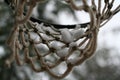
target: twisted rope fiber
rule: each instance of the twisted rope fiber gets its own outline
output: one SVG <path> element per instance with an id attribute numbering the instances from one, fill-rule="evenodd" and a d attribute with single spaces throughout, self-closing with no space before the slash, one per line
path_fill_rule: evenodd
<path id="1" fill-rule="evenodd" d="M 13 53 L 7 61 L 6 59 L 6 62 L 9 66 L 15 59 L 18 65 L 30 64 L 30 67 L 36 72 L 41 72 L 45 71 L 49 73 L 52 76 L 56 78 L 61 79 L 65 77 L 71 72 L 74 67 L 81 64 L 93 55 L 96 49 L 97 45 L 97 36 L 100 28 L 108 22 L 114 15 L 120 11 L 120 5 L 113 10 L 111 10 L 113 6 L 113 4 L 115 0 L 110 1 L 108 0 L 104 0 L 105 5 L 103 9 L 101 9 L 101 0 L 98 0 L 98 7 L 96 7 L 95 1 L 91 0 L 91 6 L 89 6 L 86 0 L 82 0 L 83 5 L 77 7 L 73 0 L 65 0 L 74 10 L 83 11 L 87 12 L 89 14 L 90 18 L 90 22 L 84 24 L 72 25 L 60 25 L 47 23 L 32 17 L 31 16 L 32 11 L 35 6 L 39 4 L 36 3 L 41 3 L 45 0 L 12 0 L 10 4 L 10 5 L 14 6 L 13 12 L 14 10 L 15 14 L 15 23 L 12 30 L 10 35 L 7 41 L 7 43 L 10 47 Z M 60 65 L 61 65 L 67 68 L 64 72 L 60 73 L 56 71 L 55 73 L 54 69 L 57 67 L 58 69 Z M 26 14 L 24 12 L 24 8 L 25 6 L 29 7 Z"/>

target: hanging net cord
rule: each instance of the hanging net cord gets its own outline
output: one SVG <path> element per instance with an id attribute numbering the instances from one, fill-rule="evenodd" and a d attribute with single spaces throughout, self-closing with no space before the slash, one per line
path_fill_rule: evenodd
<path id="1" fill-rule="evenodd" d="M 82 0 L 83 5 L 77 7 L 73 0 L 65 0 L 69 5 L 69 6 L 75 10 L 82 11 L 84 11 L 88 13 L 90 17 L 90 22 L 84 24 L 72 25 L 60 25 L 47 23 L 32 17 L 31 16 L 33 9 L 36 5 L 39 5 L 36 3 L 41 3 L 45 0 L 12 0 L 10 4 L 10 5 L 14 6 L 13 12 L 15 12 L 15 23 L 12 30 L 10 35 L 7 41 L 7 43 L 11 49 L 12 50 L 12 54 L 8 60 L 6 60 L 6 62 L 9 66 L 15 59 L 18 65 L 30 64 L 30 67 L 36 72 L 41 72 L 45 71 L 49 73 L 52 76 L 59 79 L 63 78 L 69 74 L 73 68 L 74 67 L 81 64 L 93 55 L 96 49 L 97 45 L 97 36 L 100 28 L 110 20 L 114 15 L 120 11 L 120 5 L 113 10 L 112 8 L 115 0 L 111 0 L 111 2 L 108 1 L 110 0 L 104 0 L 105 5 L 103 9 L 101 9 L 101 0 L 98 0 L 98 6 L 96 6 L 95 1 L 91 0 L 91 6 L 89 6 L 86 0 Z M 56 67 L 59 68 L 60 65 L 64 66 L 66 70 L 61 73 L 57 72 Z M 24 14 L 24 7 L 27 6 L 28 8 L 27 12 L 28 13 Z"/>

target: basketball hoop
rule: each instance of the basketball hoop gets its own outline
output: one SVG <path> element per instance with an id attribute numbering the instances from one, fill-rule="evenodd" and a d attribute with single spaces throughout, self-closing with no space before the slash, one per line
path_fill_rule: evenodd
<path id="1" fill-rule="evenodd" d="M 74 0 L 66 0 L 66 1 L 74 10 L 83 11 L 87 12 L 89 14 L 90 18 L 90 22 L 85 24 L 81 24 L 70 26 L 72 25 L 66 25 L 68 26 L 62 25 L 57 25 L 38 21 L 35 22 L 31 20 L 36 18 L 31 18 L 32 9 L 36 6 L 38 2 L 45 1 L 43 0 L 12 0 L 11 5 L 14 6 L 14 10 L 16 14 L 16 21 L 14 25 L 8 40 L 7 39 L 7 43 L 11 49 L 13 53 L 10 58 L 6 61 L 8 65 L 9 64 L 15 60 L 20 66 L 26 64 L 30 64 L 30 67 L 36 72 L 41 72 L 45 71 L 49 73 L 52 76 L 56 78 L 63 78 L 69 74 L 73 68 L 73 67 L 77 66 L 81 64 L 93 55 L 96 49 L 97 45 L 97 39 L 98 33 L 100 28 L 110 20 L 114 15 L 120 11 L 120 5 L 113 10 L 111 10 L 113 6 L 112 6 L 115 0 L 111 0 L 111 2 L 108 1 L 110 0 L 104 0 L 105 4 L 103 10 L 101 7 L 101 0 L 98 0 L 98 8 L 96 5 L 94 0 L 91 0 L 91 6 L 89 6 L 86 0 L 82 0 L 83 5 L 81 6 L 76 6 L 76 4 L 72 1 Z M 53 69 L 62 64 L 66 67 L 66 70 L 61 74 L 54 72 Z M 22 9 L 26 6 L 30 7 L 29 8 L 24 16 L 24 9 Z"/>

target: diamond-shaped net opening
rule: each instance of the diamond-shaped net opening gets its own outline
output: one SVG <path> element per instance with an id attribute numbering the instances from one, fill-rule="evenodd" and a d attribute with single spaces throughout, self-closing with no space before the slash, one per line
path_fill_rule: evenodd
<path id="1" fill-rule="evenodd" d="M 85 61 L 87 59 L 93 55 L 96 49 L 97 43 L 97 37 L 100 26 L 101 27 L 108 21 L 112 18 L 113 15 L 120 11 L 120 6 L 116 7 L 113 11 L 112 9 L 111 11 L 114 0 L 108 1 L 110 0 L 104 0 L 105 5 L 104 5 L 102 10 L 101 8 L 101 0 L 98 0 L 98 4 L 96 7 L 95 1 L 91 0 L 91 5 L 88 5 L 87 1 L 86 0 L 82 0 L 83 5 L 77 7 L 73 1 L 74 0 L 66 0 L 67 3 L 74 9 L 80 11 L 84 11 L 88 13 L 90 18 L 90 22 L 85 24 L 70 25 L 64 26 L 66 25 L 53 25 L 48 23 L 42 22 L 36 22 L 32 21 L 31 16 L 32 11 L 35 6 L 36 6 L 38 2 L 45 1 L 43 0 L 12 0 L 10 4 L 10 6 L 14 7 L 13 11 L 17 14 L 16 15 L 15 19 L 16 21 L 14 25 L 8 40 L 7 43 L 10 47 L 13 53 L 10 58 L 5 62 L 10 63 L 15 60 L 18 64 L 19 65 L 29 64 L 32 69 L 36 72 L 41 72 L 45 71 L 49 73 L 52 76 L 56 78 L 63 78 L 67 75 L 69 74 L 73 67 L 79 65 Z M 28 13 L 24 14 L 24 7 L 27 6 L 28 8 L 27 12 Z M 58 68 L 58 72 L 53 70 Z M 63 69 L 61 71 L 61 65 Z"/>

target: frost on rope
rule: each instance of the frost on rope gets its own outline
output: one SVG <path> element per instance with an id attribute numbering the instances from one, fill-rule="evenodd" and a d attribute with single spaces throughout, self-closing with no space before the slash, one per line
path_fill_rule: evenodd
<path id="1" fill-rule="evenodd" d="M 11 4 L 12 6 L 13 12 L 15 12 L 15 23 L 12 30 L 10 35 L 7 41 L 7 43 L 11 49 L 12 50 L 12 54 L 8 60 L 6 60 L 6 64 L 9 65 L 15 60 L 18 65 L 30 64 L 29 66 L 31 67 L 33 71 L 37 72 L 41 72 L 45 71 L 46 72 L 53 77 L 60 79 L 64 78 L 65 77 L 71 72 L 74 67 L 81 64 L 93 55 L 96 49 L 97 45 L 97 37 L 99 32 L 99 28 L 103 27 L 114 15 L 120 11 L 120 5 L 113 9 L 113 4 L 115 0 L 100 0 L 98 1 L 98 5 L 96 5 L 94 0 L 91 0 L 91 5 L 88 5 L 87 0 L 82 0 L 82 5 L 78 7 L 74 2 L 73 0 L 65 0 L 69 5 L 73 9 L 79 11 L 84 11 L 89 14 L 90 20 L 90 22 L 82 24 L 70 25 L 59 25 L 47 23 L 36 19 L 32 17 L 31 16 L 32 11 L 35 6 L 43 4 L 36 4 L 45 0 L 12 0 L 9 5 L 11 8 Z M 65 69 L 65 72 L 60 69 L 61 64 Z M 57 69 L 62 71 L 60 73 L 54 68 L 58 67 L 57 68 Z M 24 11 L 23 7 L 24 9 L 25 6 L 28 10 Z M 104 1 L 104 5 L 101 6 L 102 1 Z M 33 19 L 35 20 L 37 21 L 33 21 Z M 24 12 L 28 11 L 27 12 L 27 13 Z M 23 55 L 20 54 L 22 53 Z"/>

